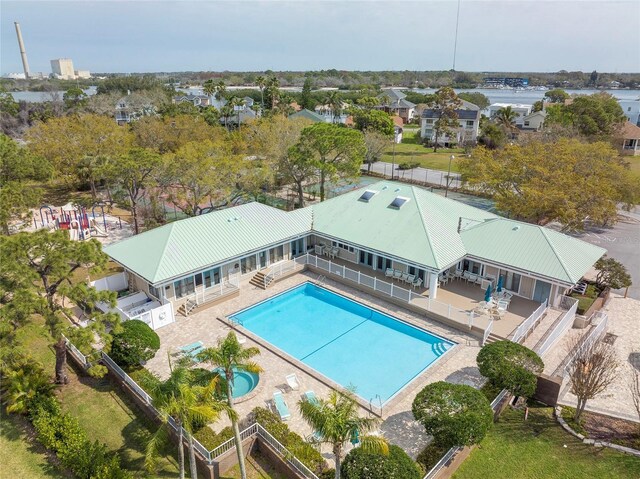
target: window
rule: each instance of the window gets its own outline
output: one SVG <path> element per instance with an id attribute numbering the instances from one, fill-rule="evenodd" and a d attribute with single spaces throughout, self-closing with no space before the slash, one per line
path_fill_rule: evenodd
<path id="1" fill-rule="evenodd" d="M 282 260 L 284 256 L 284 250 L 282 245 L 270 249 L 269 252 L 269 260 L 271 264 Z"/>
<path id="2" fill-rule="evenodd" d="M 432 119 L 427 119 L 426 122 L 426 124 L 431 125 L 433 124 L 434 120 Z"/>
<path id="3" fill-rule="evenodd" d="M 160 289 L 155 287 L 151 285 L 149 285 L 149 295 L 159 300 L 160 298 Z"/>
<path id="4" fill-rule="evenodd" d="M 467 120 L 466 123 L 466 127 L 468 128 L 472 128 L 474 125 L 474 121 L 472 120 Z"/>
<path id="5" fill-rule="evenodd" d="M 334 241 L 332 242 L 332 246 L 337 247 L 346 251 L 353 253 L 355 252 L 355 248 L 346 244 Z"/>
<path id="6" fill-rule="evenodd" d="M 409 198 L 398 196 L 392 202 L 389 206 L 390 207 L 396 209 L 400 209 L 403 205 L 409 201 Z"/>
<path id="7" fill-rule="evenodd" d="M 360 260 L 359 262 L 366 265 L 370 267 L 373 267 L 373 254 L 364 251 L 360 251 Z"/>
<path id="8" fill-rule="evenodd" d="M 176 298 L 181 298 L 187 295 L 192 294 L 195 290 L 194 277 L 190 276 L 181 280 L 175 281 L 174 284 Z"/>
<path id="9" fill-rule="evenodd" d="M 216 285 L 220 283 L 220 267 L 214 268 L 203 273 L 204 283 L 205 288 L 208 288 L 212 286 Z"/>
<path id="10" fill-rule="evenodd" d="M 256 268 L 256 255 L 252 255 L 241 259 L 241 273 L 244 274 L 255 270 Z"/>
<path id="11" fill-rule="evenodd" d="M 378 191 L 372 190 L 366 190 L 360 197 L 359 199 L 360 201 L 369 202 L 370 199 L 378 193 Z"/>
<path id="12" fill-rule="evenodd" d="M 392 263 L 391 259 L 381 256 L 377 256 L 377 269 L 380 270 L 385 270 L 391 268 L 392 268 Z"/>
<path id="13" fill-rule="evenodd" d="M 524 121 L 524 126 L 530 126 L 530 122 L 528 121 Z"/>

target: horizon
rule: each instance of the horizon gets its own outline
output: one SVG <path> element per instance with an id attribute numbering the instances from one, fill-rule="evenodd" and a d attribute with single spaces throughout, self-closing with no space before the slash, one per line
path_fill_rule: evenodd
<path id="1" fill-rule="evenodd" d="M 457 4 L 455 0 L 435 2 L 373 1 L 363 2 L 299 1 L 289 2 L 166 1 L 154 2 L 140 1 L 118 2 L 2 1 L 1 73 L 23 72 L 13 22 L 20 22 L 31 72 L 50 73 L 50 59 L 71 57 L 75 69 L 124 74 L 210 72 L 300 72 L 329 70 L 363 72 L 401 71 L 444 72 L 452 70 Z M 455 71 L 479 73 L 556 73 L 562 70 L 570 72 L 636 73 L 640 70 L 640 2 L 624 0 L 609 2 L 601 0 L 517 2 L 512 0 L 478 1 L 461 1 Z"/>

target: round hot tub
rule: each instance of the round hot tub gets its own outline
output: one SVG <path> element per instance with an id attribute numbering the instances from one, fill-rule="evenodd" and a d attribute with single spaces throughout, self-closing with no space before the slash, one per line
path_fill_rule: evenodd
<path id="1" fill-rule="evenodd" d="M 244 400 L 248 399 L 247 395 L 255 390 L 259 383 L 259 374 L 245 371 L 234 368 L 234 378 L 232 388 L 232 395 L 234 399 L 238 399 L 242 398 Z M 224 372 L 220 368 L 217 368 L 213 371 L 223 376 Z"/>

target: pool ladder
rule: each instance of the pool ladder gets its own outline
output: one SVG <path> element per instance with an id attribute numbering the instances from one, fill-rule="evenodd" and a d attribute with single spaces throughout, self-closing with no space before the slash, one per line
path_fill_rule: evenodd
<path id="1" fill-rule="evenodd" d="M 319 275 L 316 281 L 317 284 L 320 285 L 324 285 L 324 284 L 326 281 L 326 276 L 324 275 Z"/>

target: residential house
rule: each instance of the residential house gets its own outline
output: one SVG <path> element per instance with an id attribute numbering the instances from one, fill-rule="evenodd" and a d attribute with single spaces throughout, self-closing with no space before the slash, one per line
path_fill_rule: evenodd
<path id="1" fill-rule="evenodd" d="M 182 95 L 176 96 L 172 98 L 172 103 L 176 104 L 181 103 L 187 102 L 193 104 L 193 106 L 199 107 L 202 106 L 202 107 L 211 105 L 211 100 L 209 96 L 202 94 L 195 94 L 189 93 Z"/>
<path id="2" fill-rule="evenodd" d="M 342 102 L 340 111 L 340 115 L 336 115 L 331 105 L 326 104 L 322 104 L 318 105 L 314 108 L 315 113 L 323 117 L 325 122 L 330 123 L 335 123 L 346 124 L 348 116 L 347 111 L 350 106 L 347 102 Z"/>
<path id="3" fill-rule="evenodd" d="M 527 131 L 541 131 L 544 125 L 544 122 L 547 115 L 546 111 L 536 111 L 538 112 L 533 112 L 523 117 L 521 129 Z"/>
<path id="4" fill-rule="evenodd" d="M 640 155 L 640 127 L 635 125 L 630 122 L 626 122 L 622 128 L 622 154 L 636 156 Z"/>
<path id="5" fill-rule="evenodd" d="M 381 94 L 377 97 L 380 101 L 380 105 L 376 107 L 376 108 L 401 117 L 405 123 L 411 122 L 415 117 L 415 104 L 406 100 L 406 95 L 399 90 L 390 88 L 392 89 L 384 89 Z"/>
<path id="6" fill-rule="evenodd" d="M 144 116 L 151 116 L 156 114 L 156 109 L 147 98 L 137 93 L 133 93 L 123 97 L 118 100 L 115 106 L 115 119 L 118 125 L 122 126 L 138 119 Z"/>
<path id="7" fill-rule="evenodd" d="M 394 270 L 410 275 L 427 288 L 416 297 L 434 300 L 438 297 L 441 277 L 458 273 L 477 282 L 478 294 L 502 277 L 504 287 L 536 308 L 541 304 L 558 305 L 566 291 L 578 283 L 604 253 L 604 249 L 542 226 L 511 220 L 442 196 L 416 186 L 390 181 L 382 181 L 308 207 L 288 212 L 256 202 L 245 204 L 168 224 L 105 247 L 105 252 L 126 271 L 131 288 L 142 291 L 162 304 L 171 304 L 175 311 L 187 314 L 192 308 L 222 301 L 240 294 L 249 294 L 249 282 L 266 287 L 266 279 L 301 265 L 329 263 L 315 256 L 328 247 L 339 264 L 328 269 L 326 274 L 363 284 L 360 273 L 348 273 L 346 267 L 357 268 L 373 290 L 377 290 L 374 276 Z M 405 294 L 411 300 L 411 293 L 397 285 L 399 294 Z M 390 292 L 394 296 L 393 284 L 385 283 Z"/>
<path id="8" fill-rule="evenodd" d="M 461 99 L 461 106 L 456 111 L 458 118 L 459 125 L 452 137 L 440 134 L 438 138 L 438 143 L 444 146 L 448 146 L 454 144 L 462 145 L 468 143 L 475 143 L 477 139 L 481 115 L 479 107 L 471 103 Z M 421 139 L 433 142 L 435 141 L 436 132 L 434 128 L 436 122 L 440 117 L 440 111 L 430 108 L 428 108 L 423 111 L 421 119 Z"/>
<path id="9" fill-rule="evenodd" d="M 311 121 L 315 123 L 322 123 L 326 122 L 326 118 L 318 113 L 311 111 L 307 109 L 302 109 L 288 116 L 289 119 L 296 119 L 303 118 Z"/>
<path id="10" fill-rule="evenodd" d="M 487 108 L 488 114 L 487 116 L 491 119 L 494 119 L 500 110 L 509 107 L 518 115 L 515 119 L 515 126 L 521 129 L 524 125 L 524 118 L 532 113 L 533 105 L 525 104 L 498 103 L 494 103 Z"/>
<path id="11" fill-rule="evenodd" d="M 640 126 L 640 98 L 633 100 L 619 100 L 619 103 L 625 115 L 631 123 L 635 125 Z"/>

